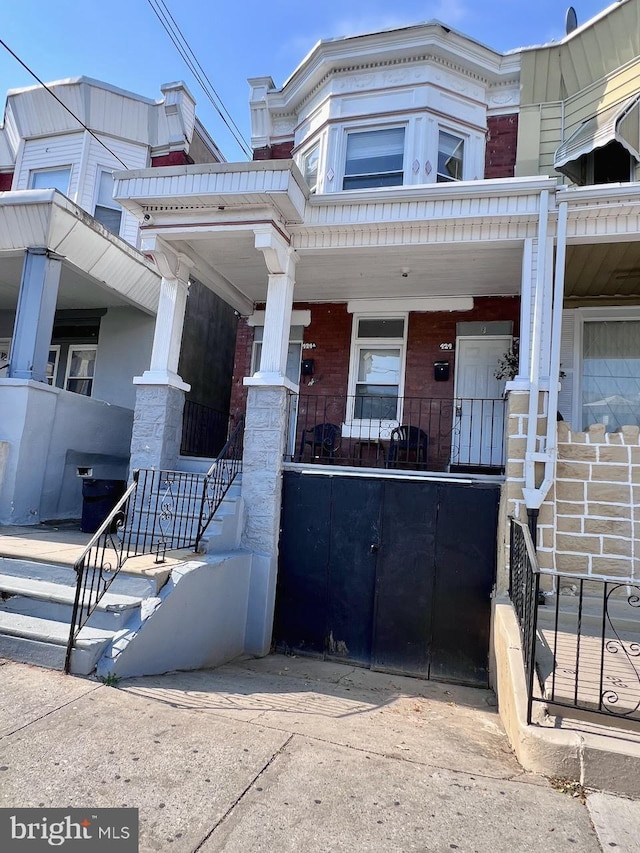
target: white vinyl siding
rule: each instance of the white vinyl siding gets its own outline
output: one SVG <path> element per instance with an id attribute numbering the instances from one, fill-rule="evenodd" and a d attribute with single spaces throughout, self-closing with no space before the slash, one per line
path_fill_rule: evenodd
<path id="1" fill-rule="evenodd" d="M 79 169 L 82 156 L 83 138 L 83 133 L 75 133 L 57 137 L 50 137 L 33 140 L 27 140 L 24 145 L 21 159 L 16 165 L 16 177 L 14 183 L 14 190 L 25 190 L 29 188 L 30 176 L 33 171 L 58 167 L 71 167 L 71 175 L 67 196 L 74 201 L 78 189 Z"/>

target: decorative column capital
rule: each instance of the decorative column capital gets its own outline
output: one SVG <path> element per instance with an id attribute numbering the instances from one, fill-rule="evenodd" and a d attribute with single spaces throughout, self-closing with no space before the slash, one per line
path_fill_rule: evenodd
<path id="1" fill-rule="evenodd" d="M 142 237 L 141 244 L 141 251 L 154 262 L 161 276 L 166 279 L 177 279 L 184 282 L 188 281 L 191 269 L 195 264 L 190 258 L 182 253 L 174 251 L 165 241 L 154 235 Z"/>
<path id="2" fill-rule="evenodd" d="M 272 225 L 267 225 L 254 228 L 255 242 L 255 248 L 262 251 L 268 271 L 270 275 L 286 275 L 293 279 L 298 257 L 286 238 Z"/>

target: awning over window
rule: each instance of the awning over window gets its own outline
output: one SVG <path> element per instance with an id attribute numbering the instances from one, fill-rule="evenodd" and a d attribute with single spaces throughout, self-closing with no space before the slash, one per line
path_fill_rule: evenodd
<path id="1" fill-rule="evenodd" d="M 640 163 L 640 94 L 636 94 L 624 103 L 606 109 L 587 120 L 557 149 L 554 158 L 554 167 L 578 184 L 581 177 L 581 158 L 613 141 L 618 142 Z"/>

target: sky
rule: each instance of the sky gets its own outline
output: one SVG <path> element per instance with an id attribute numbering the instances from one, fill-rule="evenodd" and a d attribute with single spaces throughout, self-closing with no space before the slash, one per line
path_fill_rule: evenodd
<path id="1" fill-rule="evenodd" d="M 269 75 L 279 87 L 319 39 L 358 34 L 436 19 L 500 51 L 562 39 L 568 0 L 394 0 L 322 0 L 318 3 L 286 0 L 237 0 L 231 3 L 212 0 L 164 0 L 205 71 L 245 138 L 250 141 L 249 89 L 246 78 Z M 7 0 L 0 30 L 0 38 L 45 82 L 83 75 L 93 77 L 153 99 L 161 97 L 161 84 L 183 79 L 196 98 L 198 115 L 229 161 L 246 159 L 189 71 L 146 0 Z M 35 80 L 0 45 L 0 87 L 1 91 L 35 84 Z M 572 0 L 580 25 L 610 5 L 609 0 Z"/>

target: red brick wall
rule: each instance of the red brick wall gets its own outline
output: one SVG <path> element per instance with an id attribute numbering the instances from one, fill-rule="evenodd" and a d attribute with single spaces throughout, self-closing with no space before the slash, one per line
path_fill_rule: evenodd
<path id="1" fill-rule="evenodd" d="M 485 166 L 485 179 L 493 178 L 514 177 L 517 143 L 518 119 L 517 114 L 488 117 L 488 131 L 486 143 Z"/>
<path id="2" fill-rule="evenodd" d="M 13 172 L 9 173 L 0 173 L 0 191 L 10 191 L 11 189 L 13 177 Z"/>
<path id="3" fill-rule="evenodd" d="M 476 297 L 472 311 L 411 313 L 409 317 L 405 379 L 405 397 L 453 398 L 454 387 L 455 352 L 440 351 L 439 343 L 456 342 L 456 323 L 498 320 L 511 320 L 514 324 L 514 334 L 518 336 L 520 301 L 518 297 Z M 312 385 L 307 381 L 301 384 L 301 394 L 322 397 L 333 396 L 344 398 L 347 391 L 352 325 L 352 315 L 348 313 L 346 303 L 318 304 L 296 303 L 295 309 L 311 309 L 311 323 L 304 331 L 304 343 L 316 343 L 316 348 L 303 351 L 303 358 L 314 359 L 314 373 Z M 232 414 L 236 415 L 244 411 L 247 392 L 242 383 L 243 377 L 249 375 L 254 334 L 244 319 L 238 325 L 231 403 Z M 448 361 L 450 365 L 450 379 L 446 382 L 435 382 L 433 367 L 434 361 Z"/>
<path id="4" fill-rule="evenodd" d="M 246 405 L 247 390 L 243 385 L 243 378 L 250 375 L 252 350 L 254 338 L 254 328 L 248 325 L 246 319 L 242 318 L 238 322 L 230 405 L 230 413 L 233 421 L 245 411 Z"/>
<path id="5" fill-rule="evenodd" d="M 165 155 L 151 158 L 151 168 L 157 167 L 183 165 L 188 165 L 193 164 L 192 158 L 184 151 L 175 151 Z"/>
<path id="6" fill-rule="evenodd" d="M 293 140 L 276 144 L 253 150 L 253 160 L 263 160 L 286 159 L 290 159 L 294 143 Z"/>

